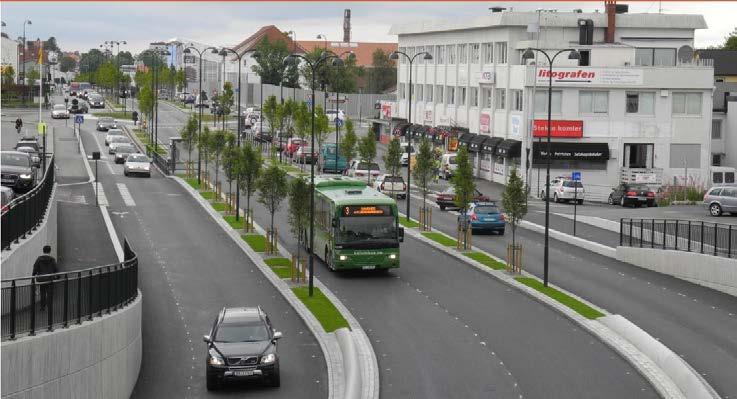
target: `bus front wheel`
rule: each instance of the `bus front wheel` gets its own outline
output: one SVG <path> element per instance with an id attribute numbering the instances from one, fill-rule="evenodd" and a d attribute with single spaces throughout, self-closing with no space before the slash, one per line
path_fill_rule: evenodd
<path id="1" fill-rule="evenodd" d="M 326 245 L 324 254 L 326 263 L 328 267 L 331 272 L 335 271 L 334 262 L 332 255 Z"/>

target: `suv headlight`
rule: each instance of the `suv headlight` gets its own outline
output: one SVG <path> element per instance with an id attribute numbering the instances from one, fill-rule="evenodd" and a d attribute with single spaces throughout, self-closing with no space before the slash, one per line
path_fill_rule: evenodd
<path id="1" fill-rule="evenodd" d="M 263 364 L 267 364 L 274 363 L 276 360 L 276 355 L 272 353 L 266 355 L 261 358 L 261 363 Z"/>
<path id="2" fill-rule="evenodd" d="M 223 359 L 214 349 L 210 349 L 208 352 L 209 356 L 208 357 L 208 364 L 218 366 L 223 365 L 225 364 Z"/>
<path id="3" fill-rule="evenodd" d="M 20 179 L 31 179 L 31 174 L 20 174 Z"/>

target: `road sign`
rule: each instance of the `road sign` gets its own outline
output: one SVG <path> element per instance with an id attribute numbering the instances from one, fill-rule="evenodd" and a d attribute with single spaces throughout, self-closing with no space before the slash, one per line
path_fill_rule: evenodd
<path id="1" fill-rule="evenodd" d="M 581 172 L 579 171 L 575 171 L 573 172 L 572 173 L 572 180 L 577 181 L 581 181 Z"/>
<path id="2" fill-rule="evenodd" d="M 342 127 L 344 123 L 342 119 L 336 118 L 335 121 L 335 125 L 338 127 Z"/>
<path id="3" fill-rule="evenodd" d="M 82 115 L 76 115 L 75 118 L 74 123 L 78 124 L 82 124 L 84 121 L 84 116 Z"/>

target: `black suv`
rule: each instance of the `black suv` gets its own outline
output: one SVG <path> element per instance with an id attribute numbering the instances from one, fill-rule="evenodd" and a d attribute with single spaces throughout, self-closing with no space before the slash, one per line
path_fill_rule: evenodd
<path id="1" fill-rule="evenodd" d="M 23 152 L 13 151 L 2 151 L 0 163 L 2 164 L 1 175 L 2 185 L 12 188 L 16 192 L 24 192 L 28 191 L 34 187 L 36 183 L 36 169 L 29 154 Z"/>
<path id="2" fill-rule="evenodd" d="M 215 320 L 209 335 L 204 335 L 203 340 L 207 343 L 206 378 L 208 390 L 218 389 L 222 382 L 249 379 L 259 379 L 274 387 L 280 386 L 279 360 L 277 350 L 277 342 L 282 336 L 281 332 L 275 331 L 266 313 L 259 307 L 240 307 L 238 308 L 223 308 Z"/>

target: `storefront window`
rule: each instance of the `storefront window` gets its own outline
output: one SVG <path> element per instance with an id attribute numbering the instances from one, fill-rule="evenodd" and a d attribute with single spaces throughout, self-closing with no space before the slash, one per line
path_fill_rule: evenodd
<path id="1" fill-rule="evenodd" d="M 626 92 L 626 113 L 633 113 L 645 115 L 654 115 L 654 93 L 650 92 Z"/>
<path id="2" fill-rule="evenodd" d="M 477 107 L 479 102 L 478 103 L 478 99 L 479 89 L 476 87 L 471 87 L 470 89 L 470 93 L 469 102 L 472 107 Z"/>
<path id="3" fill-rule="evenodd" d="M 468 57 L 467 50 L 468 46 L 465 44 L 459 44 L 457 45 L 458 53 L 458 63 L 461 64 L 467 64 L 468 62 Z"/>
<path id="4" fill-rule="evenodd" d="M 444 86 L 440 85 L 436 85 L 438 86 L 435 86 L 435 97 L 439 103 L 444 103 L 444 99 L 443 90 Z"/>

